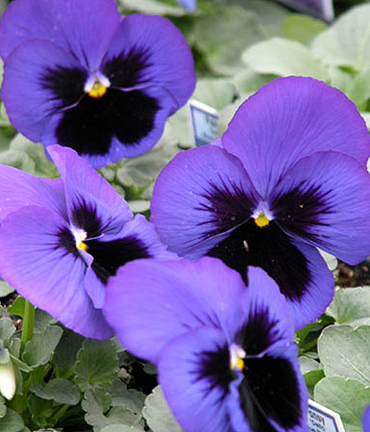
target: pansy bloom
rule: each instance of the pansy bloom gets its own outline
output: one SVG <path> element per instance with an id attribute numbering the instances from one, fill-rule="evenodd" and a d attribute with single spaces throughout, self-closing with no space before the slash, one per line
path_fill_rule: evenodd
<path id="1" fill-rule="evenodd" d="M 18 292 L 36 306 L 46 311 L 69 328 L 87 337 L 99 339 L 110 337 L 113 331 L 102 316 L 102 310 L 107 282 L 120 266 L 131 260 L 151 257 L 171 259 L 151 225 L 142 215 L 133 216 L 127 203 L 91 166 L 71 149 L 58 146 L 49 146 L 49 154 L 60 171 L 61 179 L 49 180 L 40 179 L 12 167 L 0 166 L 0 217 L 1 221 L 0 236 L 0 273 Z"/>
<path id="2" fill-rule="evenodd" d="M 307 432 L 307 390 L 299 369 L 297 349 L 293 341 L 294 331 L 287 304 L 274 281 L 260 268 L 248 267 L 249 285 L 247 289 L 239 274 L 214 258 L 205 257 L 197 261 L 180 260 L 172 261 L 139 260 L 122 267 L 108 283 L 106 301 L 103 310 L 109 323 L 113 326 L 121 343 L 136 356 L 141 357 L 154 363 L 158 370 L 158 378 L 168 402 L 178 421 L 185 432 Z M 135 289 L 128 290 L 123 286 L 127 282 Z M 125 314 L 120 316 L 121 307 L 125 307 Z"/>
<path id="3" fill-rule="evenodd" d="M 182 34 L 169 20 L 158 16 L 132 15 L 123 18 L 118 12 L 115 0 L 16 0 L 9 5 L 0 22 L 0 54 L 4 61 L 4 79 L 1 95 L 10 119 L 17 130 L 33 141 L 41 141 L 45 147 L 55 144 L 71 147 L 97 168 L 125 157 L 137 156 L 151 149 L 161 136 L 166 119 L 187 102 L 195 87 L 195 76 L 191 52 Z"/>
<path id="4" fill-rule="evenodd" d="M 370 404 L 365 410 L 362 417 L 363 431 L 364 432 L 370 432 Z"/>
<path id="5" fill-rule="evenodd" d="M 194 259 L 207 255 L 219 258 L 230 267 L 237 270 L 247 282 L 246 271 L 249 265 L 261 267 L 276 281 L 291 307 L 296 327 L 300 328 L 319 317 L 332 299 L 334 280 L 317 248 L 321 249 L 350 264 L 355 264 L 365 259 L 370 253 L 370 177 L 365 167 L 370 152 L 369 137 L 365 124 L 355 107 L 341 92 L 311 78 L 290 77 L 278 79 L 264 87 L 241 106 L 230 123 L 227 130 L 216 144 L 179 153 L 163 170 L 156 181 L 151 205 L 152 219 L 164 243 L 181 256 Z"/>

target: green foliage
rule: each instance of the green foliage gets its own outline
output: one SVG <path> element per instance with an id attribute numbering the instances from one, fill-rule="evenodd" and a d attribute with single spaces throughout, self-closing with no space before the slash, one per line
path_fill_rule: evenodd
<path id="1" fill-rule="evenodd" d="M 158 385 L 149 396 L 145 399 L 145 405 L 143 410 L 143 414 L 149 426 L 153 432 L 181 432 L 182 430 L 178 424 L 169 408 L 162 391 Z"/>

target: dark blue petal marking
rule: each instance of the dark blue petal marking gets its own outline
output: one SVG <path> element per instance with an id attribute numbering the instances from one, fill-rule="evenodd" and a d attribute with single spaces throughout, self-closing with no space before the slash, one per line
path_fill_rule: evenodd
<path id="1" fill-rule="evenodd" d="M 123 52 L 117 56 L 107 61 L 102 67 L 103 74 L 109 78 L 112 87 L 121 88 L 128 88 L 146 82 L 142 78 L 144 70 L 152 65 L 148 60 L 148 53 L 138 51 L 133 48 L 127 53 Z"/>
<path id="2" fill-rule="evenodd" d="M 99 279 L 105 284 L 108 282 L 109 277 L 115 275 L 115 274 L 119 267 L 132 260 L 143 258 L 151 258 L 148 249 L 142 241 L 134 236 L 129 236 L 127 237 L 107 242 L 101 242 L 97 240 L 88 240 L 84 242 L 88 247 L 88 252 L 95 258 L 92 264 L 92 268 Z"/>
<path id="3" fill-rule="evenodd" d="M 271 210 L 274 214 L 274 218 L 279 224 L 283 228 L 301 237 L 315 241 L 316 239 L 314 235 L 310 233 L 310 227 L 314 225 L 319 225 L 323 226 L 328 225 L 320 221 L 320 215 L 333 213 L 331 206 L 325 198 L 331 191 L 320 191 L 320 186 L 313 184 L 307 186 L 306 182 L 302 182 L 301 184 L 290 191 L 273 199 Z"/>
<path id="4" fill-rule="evenodd" d="M 104 155 L 109 152 L 112 140 L 116 138 L 125 145 L 134 145 L 144 138 L 153 130 L 156 114 L 160 108 L 160 102 L 149 96 L 142 90 L 123 91 L 119 89 L 132 87 L 143 83 L 142 76 L 143 70 L 150 65 L 146 54 L 131 49 L 127 54 L 123 53 L 105 63 L 102 68 L 102 72 L 107 76 L 111 83 L 111 87 L 107 89 L 106 94 L 99 98 L 93 98 L 84 93 L 84 85 L 88 77 L 85 71 L 77 69 L 69 69 L 61 67 L 49 68 L 41 79 L 41 84 L 52 91 L 57 102 L 54 115 L 60 109 L 64 109 L 63 115 L 56 129 L 56 137 L 60 145 L 71 147 L 81 155 Z"/>
<path id="5" fill-rule="evenodd" d="M 226 346 L 220 347 L 217 351 L 207 352 L 202 352 L 199 361 L 199 368 L 196 372 L 196 376 L 195 380 L 202 379 L 206 379 L 209 384 L 209 391 L 216 387 L 222 388 L 222 398 L 226 397 L 229 391 L 229 384 L 234 379 L 234 375 L 230 368 L 229 348 Z"/>
<path id="6" fill-rule="evenodd" d="M 247 196 L 245 192 L 242 188 L 235 184 L 232 185 L 232 190 L 230 190 L 230 186 L 226 185 L 221 177 L 222 188 L 212 183 L 206 188 L 210 189 L 202 196 L 208 201 L 201 203 L 197 210 L 206 211 L 209 213 L 210 217 L 206 222 L 201 222 L 199 225 L 211 222 L 215 228 L 211 231 L 207 232 L 204 238 L 207 239 L 213 236 L 227 231 L 239 225 L 249 219 L 256 202 L 255 198 Z"/>
<path id="7" fill-rule="evenodd" d="M 75 205 L 72 211 L 72 220 L 75 226 L 84 230 L 87 234 L 87 239 L 83 242 L 87 247 L 87 252 L 94 257 L 92 268 L 97 276 L 103 284 L 107 283 L 110 276 L 114 276 L 119 267 L 132 260 L 152 257 L 143 241 L 133 235 L 104 242 L 104 234 L 108 228 L 107 224 L 103 225 L 97 214 L 96 208 L 82 199 Z M 69 230 L 65 229 L 59 233 L 59 242 L 58 246 L 77 257 L 82 258 L 76 246 L 76 241 L 72 233 Z"/>
<path id="8" fill-rule="evenodd" d="M 276 430 L 271 424 L 269 420 L 270 418 L 285 429 L 290 429 L 300 424 L 302 414 L 298 380 L 295 372 L 291 364 L 287 359 L 264 356 L 266 357 L 251 359 L 245 359 L 243 372 L 244 378 L 238 389 L 240 398 L 240 406 L 244 413 L 246 418 L 254 432 L 276 432 Z"/>
<path id="9" fill-rule="evenodd" d="M 225 264 L 239 272 L 247 284 L 247 269 L 248 265 L 260 267 L 268 273 L 278 284 L 282 293 L 290 300 L 298 300 L 304 295 L 311 280 L 311 275 L 306 258 L 292 242 L 288 235 L 283 232 L 279 227 L 276 222 L 271 221 L 268 226 L 261 228 L 256 225 L 254 221 L 251 219 L 232 231 L 228 238 L 222 241 L 208 252 L 207 255 L 221 259 Z"/>
<path id="10" fill-rule="evenodd" d="M 104 155 L 109 152 L 112 140 L 114 137 L 126 145 L 135 145 L 152 131 L 154 127 L 155 116 L 160 107 L 159 102 L 148 96 L 142 91 L 137 90 L 128 92 L 108 88 L 106 93 L 103 97 L 95 99 L 85 95 L 77 106 L 65 112 L 56 129 L 56 135 L 59 144 L 71 147 L 81 155 Z"/>
<path id="11" fill-rule="evenodd" d="M 56 66 L 56 67 L 47 69 L 45 73 L 41 78 L 41 85 L 45 88 L 51 90 L 54 95 L 52 99 L 56 101 L 56 110 L 67 108 L 77 103 L 84 95 L 84 85 L 88 77 L 86 71 L 76 68 L 72 69 Z M 48 113 L 51 115 L 55 114 L 56 112 Z"/>
<path id="12" fill-rule="evenodd" d="M 279 339 L 279 334 L 276 327 L 278 322 L 270 319 L 267 308 L 259 310 L 251 310 L 244 326 L 239 331 L 236 337 L 236 344 L 244 349 L 247 355 L 256 355 L 262 353 L 276 341 Z"/>

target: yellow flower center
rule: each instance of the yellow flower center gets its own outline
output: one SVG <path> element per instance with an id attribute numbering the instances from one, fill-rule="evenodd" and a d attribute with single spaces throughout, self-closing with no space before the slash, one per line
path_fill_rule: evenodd
<path id="1" fill-rule="evenodd" d="M 265 215 L 264 213 L 261 213 L 254 221 L 257 226 L 261 228 L 268 226 L 270 221 L 269 220 Z"/>
<path id="2" fill-rule="evenodd" d="M 88 91 L 88 95 L 93 98 L 97 99 L 100 98 L 106 94 L 107 89 L 101 82 L 97 81 L 95 81 L 91 89 Z"/>
<path id="3" fill-rule="evenodd" d="M 234 344 L 232 344 L 230 348 L 230 369 L 233 370 L 238 369 L 242 371 L 244 367 L 244 359 L 246 355 L 245 351 L 240 347 Z"/>
<path id="4" fill-rule="evenodd" d="M 87 246 L 84 242 L 80 242 L 77 246 L 77 249 L 81 250 L 86 252 L 88 249 L 88 244 Z"/>

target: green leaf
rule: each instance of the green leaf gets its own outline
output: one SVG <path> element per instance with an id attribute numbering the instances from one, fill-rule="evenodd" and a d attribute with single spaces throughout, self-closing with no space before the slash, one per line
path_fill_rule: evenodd
<path id="1" fill-rule="evenodd" d="M 30 394 L 28 400 L 28 406 L 34 422 L 40 427 L 44 427 L 48 426 L 48 418 L 52 416 L 53 412 L 53 405 L 52 401 L 48 400 L 42 399 L 33 394 Z"/>
<path id="2" fill-rule="evenodd" d="M 217 110 L 220 110 L 232 102 L 235 94 L 235 88 L 231 81 L 227 79 L 219 78 L 202 78 L 197 81 L 197 85 L 194 93 L 192 97 L 194 99 L 208 105 Z"/>
<path id="3" fill-rule="evenodd" d="M 357 71 L 370 69 L 370 29 L 369 25 L 370 17 L 370 5 L 366 4 L 351 8 L 348 12 L 344 14 L 327 30 L 319 34 L 313 41 L 313 52 L 327 63 L 339 66 L 344 66 L 349 67 Z"/>
<path id="4" fill-rule="evenodd" d="M 125 408 L 133 412 L 133 413 L 140 414 L 144 406 L 145 398 L 145 394 L 138 391 L 134 389 L 127 389 L 127 386 L 120 379 L 116 379 L 108 390 L 112 398 L 112 406 L 120 406 Z"/>
<path id="5" fill-rule="evenodd" d="M 179 7 L 169 5 L 156 0 L 118 0 L 118 3 L 122 8 L 147 14 L 163 15 L 176 16 L 182 16 L 188 13 L 186 10 Z"/>
<path id="6" fill-rule="evenodd" d="M 205 16 L 196 21 L 194 28 L 194 32 L 196 44 L 199 51 L 204 54 L 209 65 L 213 71 L 221 75 L 233 75 L 241 71 L 243 67 L 240 57 L 243 51 L 249 46 L 265 38 L 265 35 L 255 15 L 242 7 L 237 5 L 231 5 L 219 10 L 216 13 Z"/>
<path id="7" fill-rule="evenodd" d="M 19 296 L 18 296 L 10 307 L 7 308 L 7 312 L 11 315 L 15 315 L 20 317 L 23 318 L 25 304 L 26 300 L 23 297 Z"/>
<path id="8" fill-rule="evenodd" d="M 56 365 L 64 371 L 67 372 L 75 363 L 78 351 L 81 349 L 84 339 L 82 336 L 70 330 L 66 329 L 56 349 L 54 357 L 54 361 Z"/>
<path id="9" fill-rule="evenodd" d="M 125 186 L 145 187 L 155 180 L 161 170 L 178 151 L 176 143 L 170 143 L 166 142 L 162 139 L 150 152 L 138 157 L 126 159 L 120 162 L 116 174 L 119 181 Z"/>
<path id="10" fill-rule="evenodd" d="M 302 43 L 306 43 L 323 31 L 327 29 L 327 25 L 322 21 L 306 15 L 300 14 L 290 14 L 286 19 L 283 26 L 284 30 L 285 38 Z"/>
<path id="11" fill-rule="evenodd" d="M 278 76 L 269 74 L 263 74 L 257 73 L 250 68 L 251 67 L 246 66 L 243 71 L 236 75 L 233 79 L 234 84 L 240 96 L 253 93 L 260 89 L 262 86 L 274 80 Z"/>
<path id="12" fill-rule="evenodd" d="M 50 381 L 43 387 L 38 383 L 31 384 L 30 390 L 34 393 L 40 398 L 48 400 L 54 400 L 56 403 L 61 404 L 76 405 L 80 400 L 80 392 L 77 386 L 67 379 L 57 378 Z"/>
<path id="13" fill-rule="evenodd" d="M 370 388 L 355 379 L 347 379 L 340 377 L 328 377 L 321 380 L 316 386 L 314 392 L 314 400 L 340 414 L 346 432 L 362 432 L 361 418 L 364 410 L 370 402 Z"/>
<path id="14" fill-rule="evenodd" d="M 143 427 L 139 426 L 135 426 L 135 427 L 125 425 L 115 424 L 111 424 L 113 425 L 108 425 L 101 429 L 101 432 L 144 432 L 144 431 Z"/>
<path id="15" fill-rule="evenodd" d="M 3 297 L 4 297 L 14 292 L 14 289 L 6 282 L 2 280 L 0 280 L 0 298 Z"/>
<path id="16" fill-rule="evenodd" d="M 150 395 L 148 395 L 145 401 L 145 405 L 143 409 L 143 415 L 152 431 L 155 432 L 181 432 L 182 430 L 175 419 L 165 399 L 162 391 L 160 386 L 156 386 Z"/>
<path id="17" fill-rule="evenodd" d="M 57 321 L 50 315 L 46 312 L 40 309 L 35 309 L 35 313 L 34 332 L 37 333 L 41 333 L 45 331 L 48 325 L 55 324 Z"/>
<path id="18" fill-rule="evenodd" d="M 53 325 L 46 328 L 44 332 L 36 334 L 34 334 L 33 338 L 26 344 L 24 352 L 22 356 L 23 361 L 30 366 L 35 367 L 48 363 L 52 356 L 56 347 L 58 344 L 62 335 L 63 331 L 60 327 Z"/>
<path id="19" fill-rule="evenodd" d="M 22 417 L 16 412 L 11 409 L 8 408 L 4 417 L 0 419 L 0 428 L 1 432 L 20 432 L 24 427 L 24 423 Z"/>
<path id="20" fill-rule="evenodd" d="M 347 96 L 357 105 L 366 102 L 370 97 L 370 69 L 365 70 L 360 72 L 353 80 L 351 86 L 348 90 Z"/>
<path id="21" fill-rule="evenodd" d="M 347 324 L 355 327 L 361 325 L 370 325 L 370 287 L 368 286 L 348 289 L 340 289 L 336 291 L 334 298 L 327 310 L 326 313 L 334 318 L 337 323 L 342 324 Z"/>
<path id="22" fill-rule="evenodd" d="M 247 49 L 242 55 L 243 61 L 253 70 L 258 73 L 269 74 L 284 76 L 296 75 L 313 77 L 322 80 L 328 80 L 328 69 L 319 58 L 315 57 L 309 49 L 300 43 L 278 38 L 274 38 L 267 41 L 260 42 Z"/>
<path id="23" fill-rule="evenodd" d="M 89 389 L 85 393 L 82 403 L 82 407 L 86 413 L 85 415 L 85 419 L 88 424 L 92 425 L 95 432 L 100 432 L 102 428 L 110 424 L 118 424 L 130 427 L 137 424 L 138 417 L 133 412 L 121 407 L 113 407 L 109 409 L 111 402 L 110 395 L 104 390 L 97 388 L 93 391 Z"/>
<path id="24" fill-rule="evenodd" d="M 16 329 L 11 319 L 6 317 L 4 317 L 0 319 L 0 340 L 7 346 Z M 9 307 L 8 310 L 9 312 Z"/>
<path id="25" fill-rule="evenodd" d="M 5 404 L 5 400 L 0 394 L 0 421 L 6 414 L 6 412 L 7 408 Z"/>
<path id="26" fill-rule="evenodd" d="M 89 388 L 99 387 L 105 389 L 111 385 L 118 372 L 118 358 L 115 346 L 110 340 L 99 341 L 88 339 L 86 339 L 83 344 L 77 355 L 77 361 L 75 367 L 75 372 L 76 374 L 75 381 L 82 391 L 84 391 Z"/>
<path id="27" fill-rule="evenodd" d="M 368 342 L 370 339 L 370 326 L 362 326 L 355 328 L 345 325 L 332 325 L 324 329 L 318 340 L 318 351 L 320 358 L 326 376 L 341 376 L 347 378 L 355 378 L 366 385 L 370 385 L 370 365 L 369 361 L 370 355 L 370 345 Z"/>

